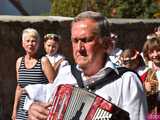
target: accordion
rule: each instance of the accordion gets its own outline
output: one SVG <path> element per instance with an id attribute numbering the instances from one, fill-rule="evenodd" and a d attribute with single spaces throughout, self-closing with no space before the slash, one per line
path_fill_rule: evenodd
<path id="1" fill-rule="evenodd" d="M 125 111 L 108 101 L 107 101 L 101 97 L 84 89 L 70 85 L 66 84 L 67 85 L 62 85 L 58 86 L 57 90 L 51 99 L 52 105 L 50 108 L 49 114 L 47 120 L 129 120 L 129 113 Z"/>

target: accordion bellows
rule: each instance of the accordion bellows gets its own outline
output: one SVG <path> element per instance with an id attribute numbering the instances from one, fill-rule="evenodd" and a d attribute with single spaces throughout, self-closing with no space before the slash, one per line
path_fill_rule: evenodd
<path id="1" fill-rule="evenodd" d="M 66 84 L 68 85 L 62 85 L 58 86 L 56 93 L 52 96 L 51 103 L 52 101 L 52 106 L 50 107 L 50 111 L 47 120 L 129 120 L 129 113 L 116 106 L 110 102 L 107 101 L 101 97 L 94 94 L 84 89 L 70 85 Z"/>

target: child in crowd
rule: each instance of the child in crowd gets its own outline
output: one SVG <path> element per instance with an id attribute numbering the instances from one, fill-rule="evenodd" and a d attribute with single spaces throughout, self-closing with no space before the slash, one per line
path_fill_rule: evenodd
<path id="1" fill-rule="evenodd" d="M 148 103 L 149 113 L 148 120 L 153 120 L 154 117 L 160 116 L 160 84 L 160 37 L 156 36 L 155 37 L 148 39 L 145 43 L 143 47 L 143 50 L 144 58 L 150 69 L 149 68 L 148 73 L 145 81 L 144 82 L 144 86 L 146 90 Z"/>
<path id="2" fill-rule="evenodd" d="M 59 68 L 65 66 L 63 65 L 69 64 L 67 60 L 65 60 L 65 57 L 59 53 L 60 46 L 60 42 L 59 44 L 61 38 L 60 37 L 59 35 L 55 34 L 46 34 L 44 37 L 44 49 L 46 53 L 46 55 L 51 63 L 57 74 Z"/>
<path id="3" fill-rule="evenodd" d="M 128 68 L 137 72 L 141 78 L 142 81 L 144 81 L 146 77 L 147 73 L 147 68 L 144 62 L 142 57 L 139 52 L 135 49 L 125 49 L 121 54 L 119 60 L 120 63 L 122 67 L 124 67 Z"/>

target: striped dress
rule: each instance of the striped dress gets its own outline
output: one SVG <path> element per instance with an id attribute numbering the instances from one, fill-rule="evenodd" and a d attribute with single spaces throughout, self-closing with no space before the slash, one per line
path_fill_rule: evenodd
<path id="1" fill-rule="evenodd" d="M 33 68 L 27 69 L 25 66 L 24 61 L 24 57 L 22 57 L 22 59 L 19 70 L 19 75 L 18 84 L 23 88 L 28 85 L 31 84 L 47 84 L 48 82 L 48 81 L 44 74 L 42 70 L 41 59 L 39 59 L 35 66 Z M 18 105 L 17 116 L 16 120 L 27 120 L 28 116 L 27 110 L 26 112 L 23 108 L 23 107 L 26 95 L 27 94 L 22 94 L 22 96 L 21 97 Z"/>

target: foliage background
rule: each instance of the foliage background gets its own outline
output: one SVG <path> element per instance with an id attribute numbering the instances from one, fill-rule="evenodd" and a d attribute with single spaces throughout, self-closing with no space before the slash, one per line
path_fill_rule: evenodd
<path id="1" fill-rule="evenodd" d="M 68 16 L 73 17 L 79 13 L 83 11 L 90 10 L 102 12 L 105 15 L 110 18 L 160 18 L 160 0 L 51 0 L 52 5 L 51 6 L 51 15 L 62 16 Z"/>

